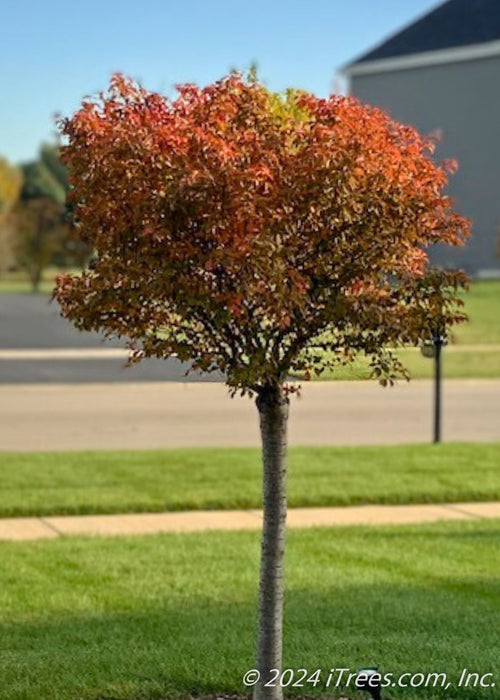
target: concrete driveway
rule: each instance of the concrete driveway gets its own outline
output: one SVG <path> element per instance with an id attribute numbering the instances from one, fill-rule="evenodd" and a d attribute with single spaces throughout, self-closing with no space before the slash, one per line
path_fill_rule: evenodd
<path id="1" fill-rule="evenodd" d="M 0 386 L 0 451 L 59 450 L 108 448 L 118 449 L 183 447 L 188 446 L 240 446 L 261 444 L 255 404 L 247 398 L 230 399 L 224 384 L 207 383 L 147 382 L 120 384 L 17 384 Z M 300 398 L 292 397 L 290 425 L 290 443 L 297 445 L 343 445 L 429 442 L 431 438 L 432 381 L 418 381 L 383 390 L 376 382 L 339 382 L 305 384 Z M 447 380 L 444 385 L 444 402 L 443 439 L 449 441 L 500 441 L 500 380 Z"/>

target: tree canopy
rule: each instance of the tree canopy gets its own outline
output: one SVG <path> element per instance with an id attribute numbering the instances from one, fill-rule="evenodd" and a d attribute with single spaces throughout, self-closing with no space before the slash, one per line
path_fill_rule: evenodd
<path id="1" fill-rule="evenodd" d="M 173 100 L 149 91 L 118 74 L 114 76 L 108 92 L 84 104 L 74 116 L 60 124 L 67 141 L 61 157 L 71 171 L 71 198 L 81 235 L 96 250 L 92 266 L 80 276 L 60 276 L 55 294 L 65 315 L 83 329 L 100 329 L 129 338 L 135 359 L 145 356 L 169 357 L 173 354 L 205 371 L 221 369 L 234 391 L 251 392 L 283 381 L 289 371 L 320 372 L 328 365 L 350 361 L 358 351 L 371 355 L 375 375 L 386 381 L 405 372 L 388 348 L 417 343 L 435 325 L 443 327 L 462 319 L 455 290 L 466 283 L 462 273 L 432 269 L 427 249 L 437 242 L 460 246 L 469 234 L 469 222 L 454 212 L 444 191 L 454 163 L 437 164 L 432 160 L 433 143 L 409 127 L 395 123 L 383 111 L 362 105 L 352 97 L 332 96 L 324 100 L 297 90 L 275 95 L 255 79 L 233 74 L 203 89 L 191 84 L 177 86 L 178 96 Z"/>
<path id="2" fill-rule="evenodd" d="M 463 318 L 456 290 L 466 282 L 462 274 L 432 268 L 426 250 L 435 243 L 463 244 L 470 224 L 454 212 L 444 190 L 453 164 L 438 165 L 431 159 L 433 145 L 410 128 L 394 123 L 386 114 L 345 97 L 322 99 L 296 90 L 274 95 L 255 79 L 232 75 L 203 89 L 190 85 L 181 85 L 174 101 L 150 92 L 117 74 L 108 91 L 61 124 L 68 141 L 62 156 L 70 171 L 70 199 L 81 235 L 94 249 L 92 264 L 80 275 L 59 276 L 55 293 L 64 314 L 79 327 L 127 337 L 135 360 L 143 356 L 169 357 L 174 354 L 205 371 L 222 370 L 233 392 L 256 393 L 263 447 L 263 532 L 260 575 L 256 700 L 282 700 L 283 688 L 270 684 L 272 669 L 282 669 L 283 563 L 286 514 L 286 435 L 289 401 L 285 381 L 289 371 L 319 372 L 331 364 L 351 361 L 358 351 L 371 355 L 374 374 L 384 383 L 406 372 L 390 350 L 405 342 L 413 344 Z"/>

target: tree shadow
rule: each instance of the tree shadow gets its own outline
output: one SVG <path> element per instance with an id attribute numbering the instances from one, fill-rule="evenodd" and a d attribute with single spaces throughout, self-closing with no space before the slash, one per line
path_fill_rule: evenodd
<path id="1" fill-rule="evenodd" d="M 93 614 L 62 613 L 38 622 L 2 626 L 2 700 L 146 699 L 151 700 L 169 696 L 245 691 L 242 681 L 243 673 L 254 666 L 255 612 L 254 601 L 226 603 L 187 598 L 185 604 L 166 600 L 158 606 L 146 601 L 140 612 L 133 609 L 108 611 L 97 604 Z M 500 640 L 500 583 L 492 589 L 494 596 L 472 596 L 466 585 L 433 587 L 396 584 L 349 585 L 327 579 L 323 591 L 288 590 L 285 617 L 285 668 L 322 669 L 322 682 L 316 687 L 307 686 L 288 689 L 290 693 L 338 696 L 340 689 L 326 689 L 324 685 L 330 668 L 357 668 L 376 665 L 384 672 L 446 672 L 452 682 L 452 689 L 430 688 L 388 690 L 387 697 L 454 698 L 500 698 L 500 682 L 497 689 L 454 688 L 463 668 L 482 673 L 496 672 Z"/>

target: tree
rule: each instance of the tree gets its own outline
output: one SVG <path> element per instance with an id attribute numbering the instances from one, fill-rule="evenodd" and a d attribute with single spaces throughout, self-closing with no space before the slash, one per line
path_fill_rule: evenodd
<path id="1" fill-rule="evenodd" d="M 16 233 L 15 251 L 18 264 L 28 272 L 33 292 L 38 291 L 42 278 L 43 271 L 53 260 L 55 255 L 63 249 L 65 241 L 67 225 L 64 221 L 63 210 L 59 204 L 49 197 L 40 196 L 20 202 L 14 212 L 14 218 Z"/>
<path id="2" fill-rule="evenodd" d="M 0 157 L 0 272 L 7 270 L 14 262 L 13 249 L 13 233 L 10 216 L 13 207 L 19 195 L 22 183 L 22 177 L 19 169 L 11 165 L 4 159 Z"/>
<path id="3" fill-rule="evenodd" d="M 66 169 L 60 161 L 57 146 L 43 145 L 37 160 L 22 165 L 23 183 L 19 201 L 14 211 L 15 243 L 15 251 L 18 264 L 28 271 L 33 291 L 38 291 L 44 269 L 52 262 L 55 255 L 62 250 L 67 233 L 68 227 L 64 220 L 65 202 L 68 185 Z"/>
<path id="4" fill-rule="evenodd" d="M 61 224 L 57 244 L 54 251 L 54 255 L 63 265 L 83 268 L 90 258 L 92 251 L 91 247 L 78 237 L 71 214 L 71 208 L 67 201 L 67 195 L 69 187 L 69 180 L 67 168 L 61 160 L 58 146 L 53 144 L 43 144 L 40 150 L 39 158 L 36 164 L 36 172 L 32 180 L 32 187 L 38 182 L 39 196 L 47 196 L 61 206 Z"/>
<path id="5" fill-rule="evenodd" d="M 0 157 L 0 217 L 3 219 L 8 213 L 17 199 L 19 194 L 22 182 L 22 178 L 19 169 L 9 164 L 4 158 Z"/>
<path id="6" fill-rule="evenodd" d="M 75 237 L 74 232 L 67 215 L 66 197 L 69 185 L 67 169 L 60 160 L 58 147 L 54 145 L 44 144 L 36 161 L 24 164 L 22 168 L 24 179 L 20 200 L 14 211 L 14 225 L 16 230 L 15 249 L 18 263 L 28 271 L 33 290 L 37 291 L 45 268 L 52 263 L 59 264 L 75 264 L 81 267 L 88 260 L 91 250 L 87 245 Z"/>
<path id="7" fill-rule="evenodd" d="M 59 149 L 56 145 L 44 144 L 40 150 L 38 160 L 23 164 L 24 182 L 22 195 L 24 200 L 28 200 L 40 198 L 47 198 L 57 203 L 62 207 L 65 203 L 68 186 L 68 176 L 66 167 L 62 163 L 59 156 Z"/>
<path id="8" fill-rule="evenodd" d="M 394 123 L 382 112 L 345 97 L 319 98 L 299 91 L 273 95 L 252 76 L 246 80 L 235 73 L 203 89 L 190 84 L 178 86 L 178 97 L 173 101 L 147 90 L 116 74 L 107 93 L 84 103 L 75 115 L 60 125 L 68 141 L 62 156 L 71 171 L 71 199 L 84 237 L 96 250 L 92 267 L 78 276 L 59 276 L 55 293 L 63 314 L 81 328 L 127 337 L 132 360 L 176 355 L 204 371 L 221 370 L 232 393 L 255 395 L 263 442 L 263 529 L 259 602 L 258 665 L 262 677 L 254 692 L 257 699 L 282 697 L 282 689 L 264 686 L 271 668 L 282 668 L 283 564 L 286 510 L 286 434 L 290 395 L 294 389 L 285 383 L 290 371 L 321 373 L 324 368 L 351 361 L 360 351 L 370 356 L 373 373 L 384 385 L 407 373 L 389 348 L 418 343 L 434 324 L 446 326 L 464 319 L 456 291 L 466 283 L 462 273 L 432 269 L 425 250 L 434 243 L 463 244 L 470 224 L 451 210 L 450 200 L 442 193 L 453 165 L 437 166 L 431 158 L 432 144 L 410 128 Z"/>

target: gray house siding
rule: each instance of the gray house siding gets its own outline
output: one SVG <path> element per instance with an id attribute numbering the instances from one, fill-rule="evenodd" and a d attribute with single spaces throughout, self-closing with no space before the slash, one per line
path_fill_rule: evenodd
<path id="1" fill-rule="evenodd" d="M 491 270 L 500 275 L 499 239 L 500 217 L 500 56 L 480 59 L 352 76 L 350 80 L 352 94 L 363 102 L 385 109 L 396 120 L 413 126 L 425 135 L 440 130 L 442 138 L 436 150 L 436 160 L 452 158 L 458 161 L 459 169 L 450 179 L 449 193 L 457 210 L 473 221 L 473 235 L 465 247 L 459 249 L 448 246 L 437 246 L 431 253 L 432 260 L 439 265 L 462 268 L 474 276 Z"/>

